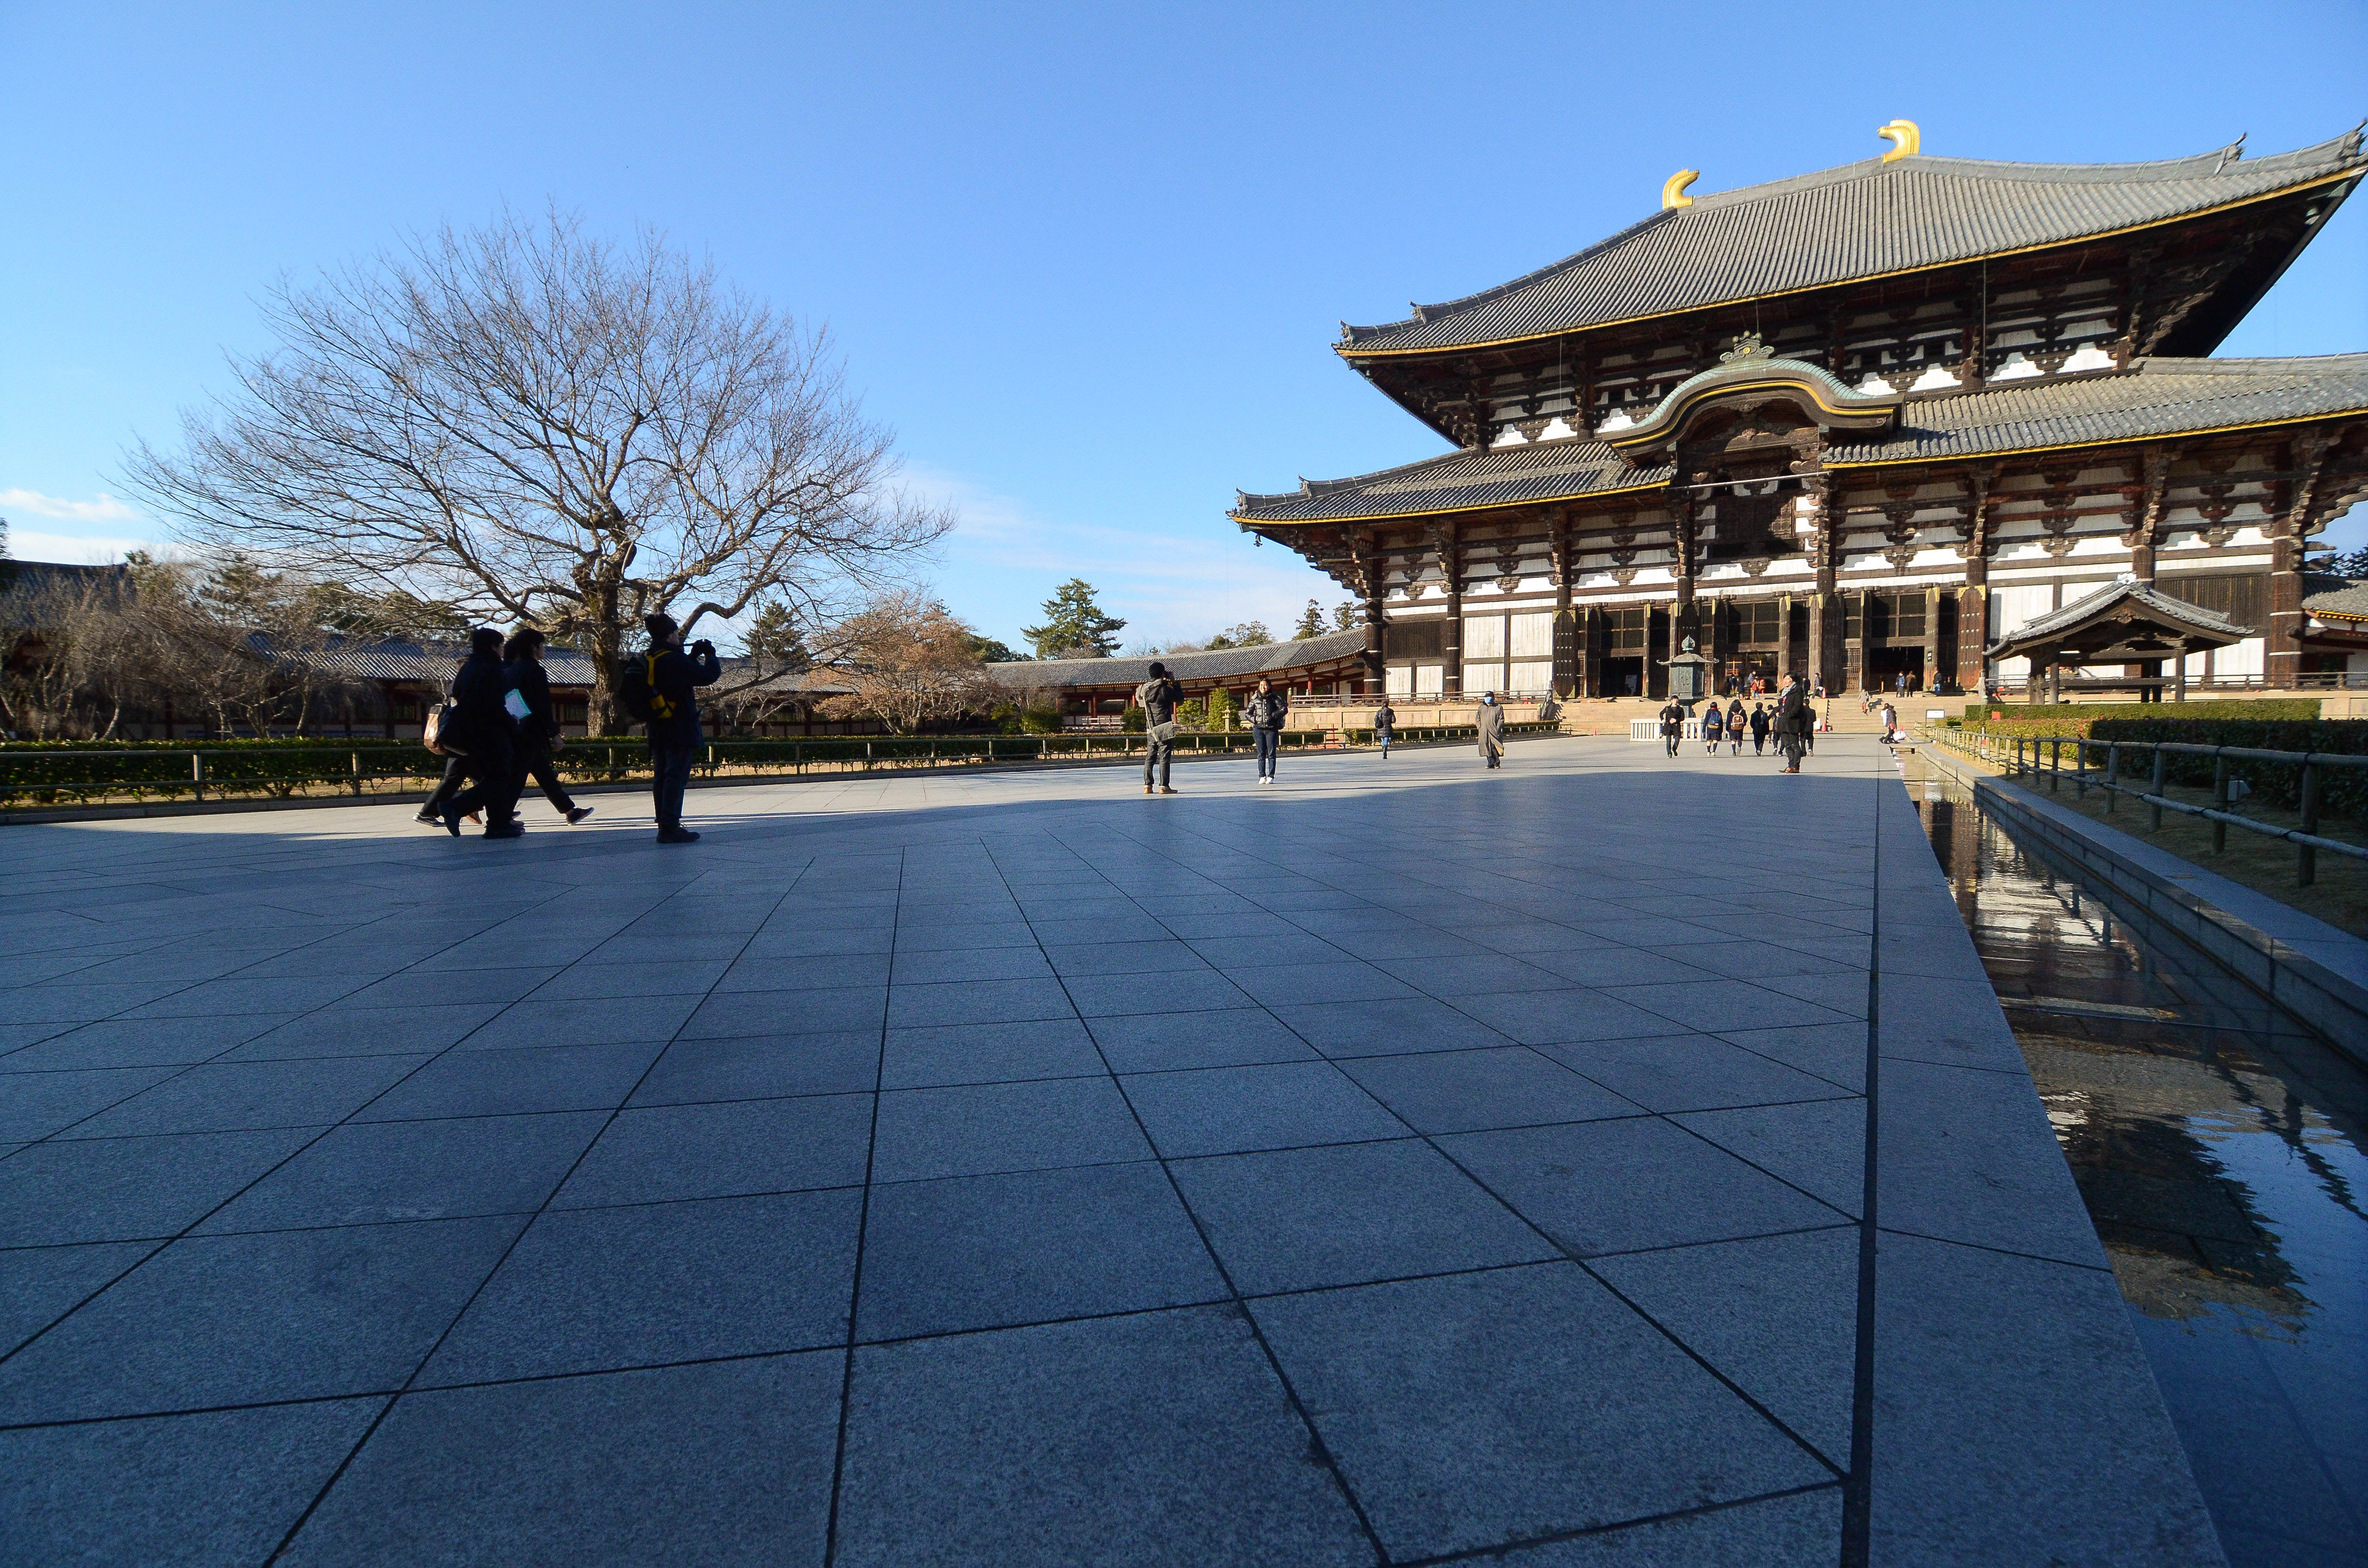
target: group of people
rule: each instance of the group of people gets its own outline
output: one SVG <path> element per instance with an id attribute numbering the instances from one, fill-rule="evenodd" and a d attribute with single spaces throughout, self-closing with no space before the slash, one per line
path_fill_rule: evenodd
<path id="1" fill-rule="evenodd" d="M 1702 710 L 1700 733 L 1708 755 L 1714 755 L 1723 743 L 1737 756 L 1747 737 L 1759 756 L 1772 739 L 1786 764 L 1782 772 L 1798 774 L 1801 757 L 1814 747 L 1816 711 L 1798 676 L 1787 676 L 1773 707 L 1755 700 L 1748 712 L 1740 697 L 1731 697 L 1724 709 L 1714 697 Z M 1673 699 L 1657 714 L 1668 756 L 1678 756 L 1684 724 L 1691 716 L 1684 705 Z"/>
<path id="2" fill-rule="evenodd" d="M 575 803 L 558 777 L 552 756 L 565 744 L 541 660 L 545 635 L 529 627 L 505 640 L 495 629 L 479 629 L 472 634 L 472 653 L 453 680 L 436 729 L 435 744 L 447 758 L 445 777 L 416 815 L 419 823 L 440 825 L 456 837 L 464 820 L 482 820 L 484 838 L 516 838 L 526 831 L 516 809 L 529 777 L 570 825 L 581 823 L 593 809 Z M 681 826 L 682 807 L 693 754 L 701 742 L 695 689 L 717 682 L 722 673 L 712 644 L 702 640 L 685 652 L 677 622 L 663 613 L 643 618 L 650 647 L 627 664 L 620 684 L 629 712 L 647 724 L 658 842 L 686 845 L 700 835 Z"/>
<path id="3" fill-rule="evenodd" d="M 1184 698 L 1183 687 L 1159 661 L 1148 665 L 1148 677 L 1133 692 L 1130 704 L 1144 710 L 1145 740 L 1144 794 L 1176 794 L 1170 781 L 1174 743 L 1178 729 L 1178 709 Z M 1259 786 L 1273 786 L 1281 730 L 1289 710 L 1288 694 L 1262 676 L 1242 705 L 1242 715 L 1252 732 Z M 1486 767 L 1500 767 L 1504 750 L 1504 710 L 1491 691 L 1484 695 L 1476 714 L 1478 748 Z M 1395 713 L 1384 696 L 1374 716 L 1374 737 L 1384 760 L 1394 741 Z"/>

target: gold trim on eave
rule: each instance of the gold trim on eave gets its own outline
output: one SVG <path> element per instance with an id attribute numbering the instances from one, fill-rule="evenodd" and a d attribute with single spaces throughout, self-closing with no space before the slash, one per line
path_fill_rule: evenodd
<path id="1" fill-rule="evenodd" d="M 1634 316 L 1498 339 L 1408 348 L 1362 348 L 1353 343 L 1335 343 L 1334 352 L 1346 359 L 1371 359 L 1453 355 L 1593 333 L 1648 321 L 1738 306 L 1897 278 L 1977 265 L 1983 261 L 2059 249 L 2189 222 L 2249 205 L 2299 194 L 2323 185 L 2357 181 L 2364 171 L 2355 166 L 2324 176 L 2169 217 L 2055 241 L 1888 271 L 1833 279 L 1757 295 L 1711 301 Z"/>

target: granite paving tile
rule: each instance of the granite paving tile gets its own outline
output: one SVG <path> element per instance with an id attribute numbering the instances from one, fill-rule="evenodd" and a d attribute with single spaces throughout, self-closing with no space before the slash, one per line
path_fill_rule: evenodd
<path id="1" fill-rule="evenodd" d="M 1830 1225 L 1842 1215 L 1664 1119 L 1633 1117 L 1561 1126 L 1466 1134 L 1440 1140 L 1441 1149 L 1533 1223 L 1579 1256 L 1597 1256 Z"/>
<path id="2" fill-rule="evenodd" d="M 1846 1092 L 1838 1085 L 1773 1062 L 1708 1034 L 1684 1034 L 1659 1038 L 1537 1047 L 1543 1054 L 1642 1107 L 1658 1113 L 1834 1097 Z"/>
<path id="3" fill-rule="evenodd" d="M 212 1059 L 295 1017 L 290 1014 L 258 1014 L 199 1018 L 116 1020 L 85 1025 L 66 1032 L 48 1035 L 39 1043 L 0 1056 L 0 1072 L 16 1072 L 189 1064 Z"/>
<path id="4" fill-rule="evenodd" d="M 894 1028 L 1072 1017 L 1076 1014 L 1062 983 L 1048 974 L 1042 977 L 1007 980 L 980 980 L 929 983 L 895 983 L 889 993 L 888 1021 Z"/>
<path id="5" fill-rule="evenodd" d="M 290 1565 L 481 1562 L 568 1568 L 582 1564 L 768 1564 L 823 1562 L 841 1376 L 840 1356 L 812 1353 L 409 1394 L 395 1406 L 279 1561 Z"/>
<path id="6" fill-rule="evenodd" d="M 620 1104 L 665 1047 L 653 1041 L 635 1044 L 518 1048 L 506 1051 L 449 1053 L 428 1062 L 355 1114 L 355 1120 L 375 1121 L 609 1108 Z"/>
<path id="7" fill-rule="evenodd" d="M 1238 1288 L 1249 1293 L 1281 1292 L 1540 1260 L 1556 1256 L 1553 1247 L 1441 1155 L 1416 1140 L 1396 1141 L 1180 1160 L 1170 1169 Z"/>
<path id="8" fill-rule="evenodd" d="M 1508 1042 L 1507 1035 L 1443 1002 L 1425 997 L 1393 997 L 1382 999 L 1284 1005 L 1273 1007 L 1273 1015 L 1323 1054 L 1337 1058 L 1503 1046 Z"/>
<path id="9" fill-rule="evenodd" d="M 6 1559 L 19 1562 L 137 1563 L 160 1567 L 266 1562 L 384 1406 L 384 1398 L 362 1398 L 0 1432 L 0 1517 L 9 1520 Z"/>
<path id="10" fill-rule="evenodd" d="M 49 1137 L 170 1076 L 176 1069 L 169 1067 L 147 1067 L 0 1074 L 0 1141 L 30 1141 Z"/>
<path id="11" fill-rule="evenodd" d="M 605 1111 L 580 1111 L 538 1115 L 477 1116 L 427 1121 L 353 1122 L 335 1127 L 204 1221 L 200 1234 L 531 1212 L 546 1200 L 608 1120 Z"/>
<path id="12" fill-rule="evenodd" d="M 535 997 L 510 1006 L 460 1043 L 462 1050 L 507 1049 L 531 1046 L 613 1044 L 670 1040 L 700 1003 L 699 995 L 680 994 L 668 995 L 562 1000 Z"/>
<path id="13" fill-rule="evenodd" d="M 0 1367 L 0 1424 L 70 1420 L 392 1391 L 411 1372 L 494 1266 L 525 1221 L 495 1217 L 255 1234 L 190 1237 L 174 1242 Z"/>
<path id="14" fill-rule="evenodd" d="M 724 978 L 729 961 L 721 958 L 623 962 L 593 961 L 573 964 L 544 983 L 527 1000 L 529 1006 L 546 1001 L 651 997 L 704 994 Z"/>
<path id="15" fill-rule="evenodd" d="M 1251 1008 L 1257 1006 L 1255 999 L 1224 975 L 1206 971 L 1157 971 L 1147 973 L 1069 974 L 1061 981 L 1077 1013 L 1086 1018 Z"/>
<path id="16" fill-rule="evenodd" d="M 1842 1498 L 1837 1486 L 1777 1496 L 1613 1528 L 1529 1548 L 1505 1560 L 1530 1568 L 1694 1568 L 1702 1563 L 1722 1568 L 1793 1568 L 1800 1564 L 1823 1564 L 1839 1559 Z"/>
<path id="17" fill-rule="evenodd" d="M 925 1340 L 859 1349 L 852 1380 L 837 1561 L 848 1568 L 1001 1563 L 1214 1564 L 1256 1568 L 1368 1568 L 1374 1555 L 1351 1509 L 1321 1466 L 1305 1461 L 1310 1441 L 1246 1323 L 1228 1309 L 1210 1307 Z"/>
<path id="18" fill-rule="evenodd" d="M 1114 1082 L 1105 1076 L 896 1091 L 880 1096 L 872 1179 L 882 1182 L 1064 1167 L 1144 1159 L 1152 1153 Z"/>
<path id="19" fill-rule="evenodd" d="M 61 1138 L 91 1138 L 325 1125 L 344 1119 L 430 1059 L 424 1055 L 386 1055 L 218 1063 L 191 1067 L 57 1134 Z"/>
<path id="20" fill-rule="evenodd" d="M 1342 1060 L 1340 1068 L 1420 1132 L 1443 1133 L 1577 1121 L 1637 1114 L 1639 1105 L 1526 1047 L 1502 1048 Z"/>
<path id="21" fill-rule="evenodd" d="M 1668 1034 L 1672 1021 L 1669 1017 L 1638 1007 L 1604 991 L 1570 989 L 1454 997 L 1452 1006 L 1518 1043 L 1533 1045 Z"/>
<path id="22" fill-rule="evenodd" d="M 1707 979 L 1685 983 L 1622 986 L 1602 994 L 1655 1013 L 1679 1026 L 1705 1032 L 1834 1022 L 1847 1014 L 1743 981 Z"/>
<path id="23" fill-rule="evenodd" d="M 871 1096 L 860 1094 L 628 1108 L 616 1115 L 552 1201 L 555 1209 L 646 1202 L 861 1185 L 871 1140 Z"/>
<path id="24" fill-rule="evenodd" d="M 881 1087 L 894 1089 L 1007 1082 L 1101 1074 L 1106 1069 L 1085 1024 L 1073 1018 L 891 1029 L 887 1033 Z"/>
<path id="25" fill-rule="evenodd" d="M 1725 1032 L 1720 1038 L 1744 1050 L 1824 1080 L 1853 1094 L 1863 1092 L 1867 1041 L 1863 1023 L 1850 1022 Z"/>
<path id="26" fill-rule="evenodd" d="M 858 1333 L 864 1339 L 882 1339 L 1190 1304 L 1224 1299 L 1228 1292 L 1173 1187 L 1157 1164 L 1143 1163 L 890 1184 L 874 1190 L 868 1224 Z"/>
<path id="27" fill-rule="evenodd" d="M 311 1130 L 283 1130 L 121 1139 L 52 1139 L 0 1161 L 0 1247 L 46 1247 L 64 1244 L 165 1238 L 183 1230 L 289 1156 L 315 1133 Z"/>
<path id="28" fill-rule="evenodd" d="M 876 1030 L 677 1041 L 668 1047 L 633 1094 L 630 1103 L 639 1106 L 812 1095 L 869 1092 L 875 1087 L 881 1054 L 880 1037 Z"/>
<path id="29" fill-rule="evenodd" d="M 1255 1301 L 1251 1309 L 1387 1550 L 1401 1559 L 1482 1548 L 1827 1481 L 1831 1473 L 1574 1265 L 1550 1264 Z"/>
<path id="30" fill-rule="evenodd" d="M 412 1009 L 327 1010 L 300 1016 L 222 1053 L 223 1061 L 265 1061 L 322 1056 L 433 1052 L 455 1044 L 505 1010 L 502 1003 L 427 1004 Z"/>
<path id="31" fill-rule="evenodd" d="M 1168 1158 L 1401 1137 L 1407 1128 L 1330 1062 L 1312 1062 L 1132 1074 L 1122 1079 L 1128 1098 L 1163 1155 Z"/>
<path id="32" fill-rule="evenodd" d="M 677 1038 L 689 1040 L 879 1029 L 884 1018 L 889 993 L 886 986 L 867 985 L 780 993 L 765 992 L 715 993 L 705 999 L 680 1029 Z"/>
<path id="33" fill-rule="evenodd" d="M 860 1194 L 832 1190 L 547 1212 L 537 1219 L 461 1317 L 419 1376 L 423 1387 L 817 1348 L 845 1342 Z"/>
<path id="34" fill-rule="evenodd" d="M 7 1354 L 154 1251 L 158 1243 L 129 1242 L 49 1246 L 0 1248 L 0 1355 Z"/>
<path id="35" fill-rule="evenodd" d="M 1267 1011 L 1247 1007 L 1091 1018 L 1087 1023 L 1112 1071 L 1121 1074 L 1317 1060 L 1319 1053 Z"/>

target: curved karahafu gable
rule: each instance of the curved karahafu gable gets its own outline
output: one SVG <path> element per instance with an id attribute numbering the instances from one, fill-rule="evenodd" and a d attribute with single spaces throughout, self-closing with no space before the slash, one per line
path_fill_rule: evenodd
<path id="1" fill-rule="evenodd" d="M 1826 431 L 1872 435 L 1889 431 L 1896 422 L 1903 396 L 1896 392 L 1871 393 L 1853 390 L 1824 368 L 1801 360 L 1770 357 L 1765 348 L 1743 346 L 1725 357 L 1725 362 L 1679 383 L 1645 419 L 1623 427 L 1600 429 L 1598 437 L 1636 463 L 1669 450 L 1702 415 L 1718 409 L 1755 407 L 1775 400 L 1793 403 L 1806 420 Z"/>

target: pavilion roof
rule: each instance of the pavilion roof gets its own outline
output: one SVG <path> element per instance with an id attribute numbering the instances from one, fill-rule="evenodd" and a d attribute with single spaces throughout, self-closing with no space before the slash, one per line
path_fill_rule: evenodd
<path id="1" fill-rule="evenodd" d="M 2368 624 L 2368 579 L 2349 578 L 2328 574 L 2310 574 L 2305 576 L 2306 590 L 2301 607 L 2310 616 L 2328 620 Z"/>
<path id="2" fill-rule="evenodd" d="M 2095 656 L 2128 649 L 2132 658 L 2160 657 L 2171 649 L 2134 647 L 2141 639 L 2160 642 L 2184 638 L 2190 652 L 2222 647 L 2257 634 L 2257 629 L 2238 625 L 2220 614 L 2133 580 L 2107 585 L 2078 600 L 2008 631 L 1984 650 L 1987 658 L 2006 658 L 2070 647 Z"/>
<path id="3" fill-rule="evenodd" d="M 2309 358 L 2235 359 L 2156 358 L 2135 360 L 2130 372 L 2029 384 L 2000 381 L 1974 392 L 1907 401 L 1895 431 L 1883 438 L 1837 442 L 1826 455 L 1828 468 L 1992 456 L 2194 434 L 2368 411 L 2368 353 Z M 1383 519 L 1583 498 L 1590 494 L 1659 489 L 1674 472 L 1667 463 L 1633 467 L 1606 443 L 1583 436 L 1483 449 L 1464 449 L 1354 478 L 1306 483 L 1297 492 L 1243 495 L 1230 515 L 1245 524 Z"/>
<path id="4" fill-rule="evenodd" d="M 1176 680 L 1185 683 L 1256 677 L 1260 675 L 1281 676 L 1355 658 L 1365 647 L 1365 633 L 1361 628 L 1315 637 L 1234 649 L 1156 655 Z M 1084 687 L 1134 687 L 1150 678 L 1148 666 L 1155 655 L 1120 657 L 1058 660 L 1029 660 L 987 664 L 985 673 L 1000 685 L 1023 689 Z"/>
<path id="5" fill-rule="evenodd" d="M 1411 318 L 1381 325 L 1346 327 L 1337 351 L 1347 357 L 1435 351 L 1516 341 L 1982 258 L 2155 224 L 2368 169 L 2357 131 L 2295 152 L 2247 159 L 2233 146 L 2182 159 L 2120 165 L 2048 165 L 1916 155 L 1886 163 L 1874 158 L 1813 174 L 1694 198 L 1691 206 L 1663 210 L 1559 262 L 1478 294 L 1417 309 Z"/>

